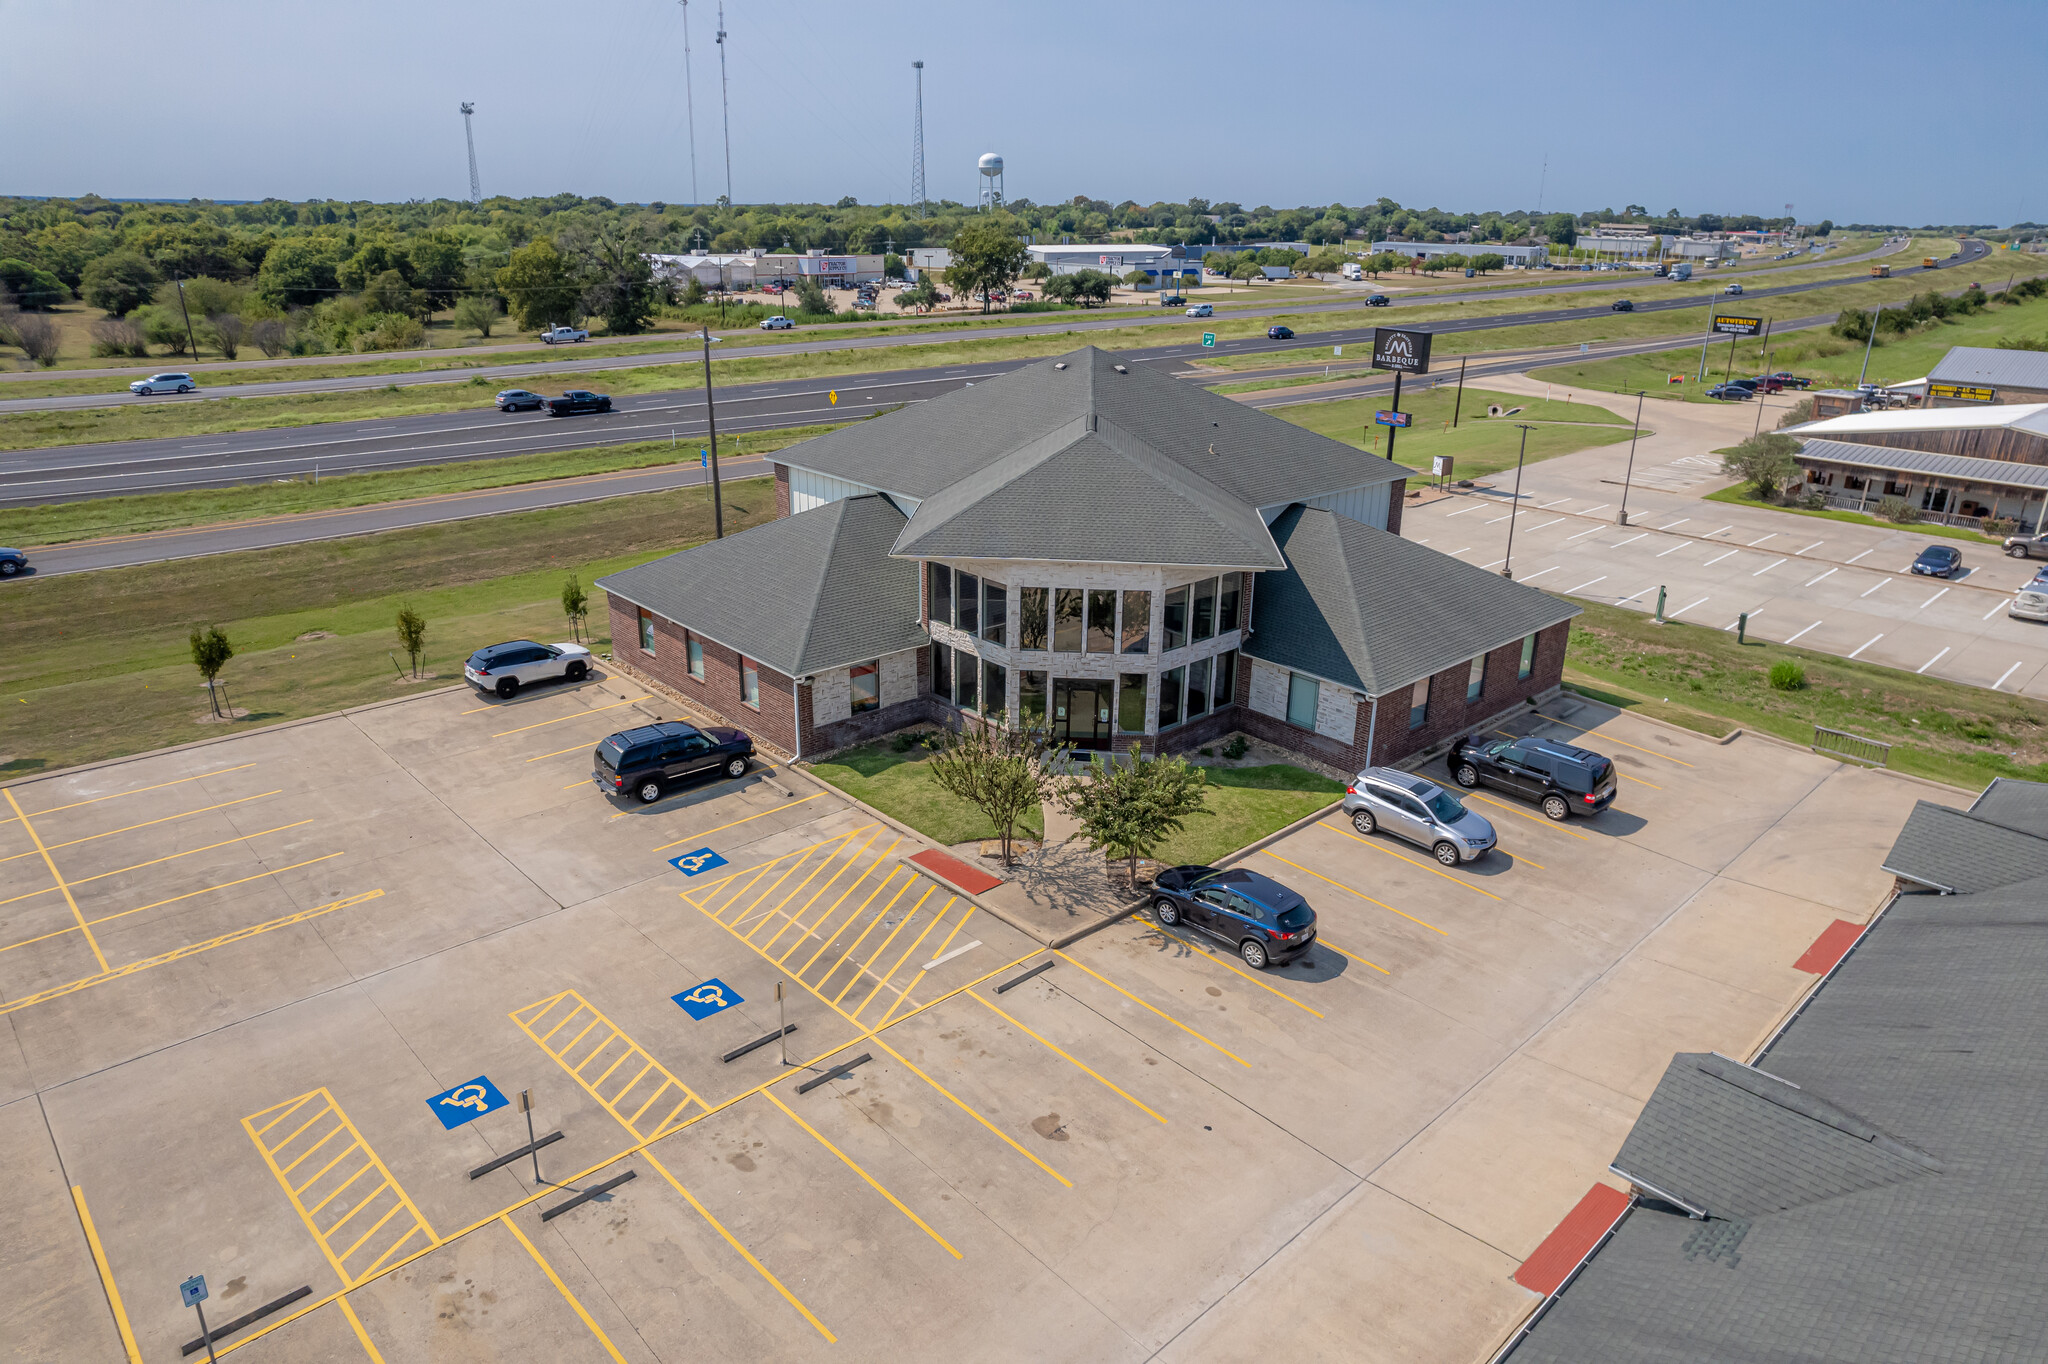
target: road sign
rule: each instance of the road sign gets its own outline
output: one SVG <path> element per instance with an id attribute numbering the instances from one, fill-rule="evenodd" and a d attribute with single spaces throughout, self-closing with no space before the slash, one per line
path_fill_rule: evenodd
<path id="1" fill-rule="evenodd" d="M 701 1020 L 743 1002 L 743 998 L 721 980 L 713 978 L 671 997 L 694 1020 Z"/>
<path id="2" fill-rule="evenodd" d="M 451 1130 L 507 1105 L 509 1101 L 486 1076 L 479 1076 L 472 1080 L 429 1098 L 427 1102 L 446 1130 Z"/>
<path id="3" fill-rule="evenodd" d="M 1964 401 L 1990 403 L 1995 402 L 1997 390 L 1992 387 L 1938 383 L 1930 383 L 1928 387 L 1928 397 Z"/>
<path id="4" fill-rule="evenodd" d="M 1406 428 L 1411 426 L 1413 413 L 1381 410 L 1375 412 L 1375 422 L 1380 425 L 1398 428 Z"/>
<path id="5" fill-rule="evenodd" d="M 1432 476 L 1443 478 L 1451 477 L 1453 470 L 1453 457 L 1446 455 L 1437 455 L 1432 457 Z"/>
<path id="6" fill-rule="evenodd" d="M 1678 384 L 1684 382 L 1684 376 L 1679 374 L 1667 374 L 1667 384 Z"/>
<path id="7" fill-rule="evenodd" d="M 832 405 L 836 406 L 838 400 L 836 390 L 832 390 L 828 392 L 828 400 Z"/>
<path id="8" fill-rule="evenodd" d="M 1333 347 L 1333 354 L 1337 357 L 1341 357 L 1343 352 L 1343 346 L 1340 344 Z"/>
<path id="9" fill-rule="evenodd" d="M 1372 345 L 1372 363 L 1375 368 L 1409 374 L 1423 374 L 1428 372 L 1432 334 L 1425 331 L 1376 327 Z"/>
<path id="10" fill-rule="evenodd" d="M 1212 332 L 1205 332 L 1202 337 L 1202 346 L 1212 348 L 1216 347 L 1216 335 Z"/>
<path id="11" fill-rule="evenodd" d="M 1753 336 L 1759 334 L 1763 326 L 1763 320 L 1758 317 L 1745 317 L 1729 315 L 1721 315 L 1714 319 L 1713 330 L 1718 333 L 1739 336 Z"/>
<path id="12" fill-rule="evenodd" d="M 704 468 L 708 468 L 708 448 L 700 448 L 700 467 Z"/>
<path id="13" fill-rule="evenodd" d="M 186 1307 L 194 1307 L 209 1297 L 209 1291 L 203 1275 L 195 1275 L 183 1281 L 180 1285 L 181 1304 Z"/>
<path id="14" fill-rule="evenodd" d="M 1579 346 L 1579 350 L 1582 355 L 1590 352 L 1590 343 L 1586 342 L 1581 342 Z"/>
<path id="15" fill-rule="evenodd" d="M 670 864 L 690 877 L 715 868 L 727 865 L 727 860 L 706 847 L 676 858 L 669 859 Z"/>

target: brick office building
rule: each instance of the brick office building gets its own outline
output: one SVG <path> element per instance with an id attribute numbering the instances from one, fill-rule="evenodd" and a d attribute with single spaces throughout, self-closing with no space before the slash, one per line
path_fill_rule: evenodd
<path id="1" fill-rule="evenodd" d="M 776 466 L 779 520 L 599 580 L 611 597 L 616 658 L 786 750 L 809 758 L 920 720 L 970 724 L 998 713 L 1083 749 L 1185 750 L 1240 728 L 1336 769 L 1400 760 L 1559 684 L 1570 605 L 1398 537 L 1406 469 L 1089 347 L 791 447 Z M 1428 704 L 1410 707 L 1418 680 L 1427 684 Z"/>

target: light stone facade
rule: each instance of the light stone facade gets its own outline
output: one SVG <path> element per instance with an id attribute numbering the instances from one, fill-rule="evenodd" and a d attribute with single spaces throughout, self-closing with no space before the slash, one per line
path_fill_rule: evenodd
<path id="1" fill-rule="evenodd" d="M 850 668 L 837 668 L 816 674 L 812 681 L 813 724 L 824 725 L 852 718 Z M 880 706 L 886 707 L 915 699 L 918 694 L 917 650 L 905 650 L 879 658 Z"/>

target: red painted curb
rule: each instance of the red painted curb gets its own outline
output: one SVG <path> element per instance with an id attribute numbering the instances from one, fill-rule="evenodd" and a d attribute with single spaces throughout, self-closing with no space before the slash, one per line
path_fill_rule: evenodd
<path id="1" fill-rule="evenodd" d="M 1794 964 L 1794 969 L 1822 976 L 1830 971 L 1855 944 L 1865 926 L 1854 922 L 1838 919 L 1820 934 L 1809 948 Z"/>
<path id="2" fill-rule="evenodd" d="M 945 853 L 934 849 L 914 854 L 908 860 L 928 869 L 970 894 L 980 894 L 1002 884 L 1002 880 Z"/>
<path id="3" fill-rule="evenodd" d="M 1629 1195 L 1605 1183 L 1596 1183 L 1511 1277 L 1522 1286 L 1546 1297 L 1556 1290 L 1616 1222 L 1630 1202 Z"/>

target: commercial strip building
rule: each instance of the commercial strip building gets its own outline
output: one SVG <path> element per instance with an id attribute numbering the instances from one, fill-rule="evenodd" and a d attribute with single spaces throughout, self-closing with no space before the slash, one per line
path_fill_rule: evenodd
<path id="1" fill-rule="evenodd" d="M 778 520 L 605 578 L 618 664 L 805 759 L 920 721 L 956 726 L 1004 717 L 1085 749 L 1181 750 L 1242 729 L 1336 772 L 1412 757 L 1559 686 L 1572 605 L 1398 536 L 1407 469 L 1089 347 L 791 447 L 778 456 Z"/>
<path id="2" fill-rule="evenodd" d="M 1510 267 L 1541 268 L 1549 263 L 1549 249 L 1542 245 L 1510 245 L 1488 242 L 1476 243 L 1381 241 L 1372 243 L 1373 253 L 1388 252 L 1418 260 L 1453 254 L 1472 256 L 1484 254 L 1499 254 Z"/>
<path id="3" fill-rule="evenodd" d="M 1111 243 L 1094 245 L 1030 245 L 1026 248 L 1032 260 L 1049 266 L 1054 274 L 1074 274 L 1086 269 L 1111 274 L 1120 280 L 1132 270 L 1143 270 L 1149 278 L 1148 287 L 1158 287 L 1162 280 L 1199 282 L 1203 247 L 1133 243 Z"/>
<path id="4" fill-rule="evenodd" d="M 2000 348 L 1952 347 L 1927 375 L 1928 405 L 1935 407 L 1970 407 L 1991 404 L 2025 404 L 2048 403 L 2048 352 Z"/>
<path id="5" fill-rule="evenodd" d="M 2040 1045 L 2048 1013 L 2048 785 L 1997 779 L 1966 812 L 1921 801 L 1884 862 L 1900 890 L 1822 978 L 1806 1003 L 1749 1064 L 1715 1054 L 1677 1054 L 1609 1167 L 1627 1189 L 1619 1220 L 1501 1357 L 1508 1364 L 1710 1360 L 1723 1364 L 1770 1364 L 1790 1360 L 1868 1364 L 1938 1364 L 2043 1358 L 2042 1227 L 2048 1219 L 2048 1056 Z"/>
<path id="6" fill-rule="evenodd" d="M 743 291 L 760 284 L 779 283 L 791 285 L 808 278 L 828 287 L 850 287 L 861 282 L 880 282 L 884 272 L 884 256 L 877 254 L 831 254 L 818 249 L 799 253 L 775 253 L 760 251 L 730 254 L 648 254 L 656 279 L 678 283 L 695 276 L 709 290 Z"/>
<path id="7" fill-rule="evenodd" d="M 1990 516 L 2012 518 L 2030 532 L 2042 525 L 2044 490 L 2048 490 L 2048 403 L 1954 407 L 1846 414 L 1791 427 L 1787 433 L 1800 441 L 1805 486 L 1824 493 L 1833 507 L 1867 511 L 1887 496 L 1904 498 L 1928 518 L 1956 525 Z"/>

